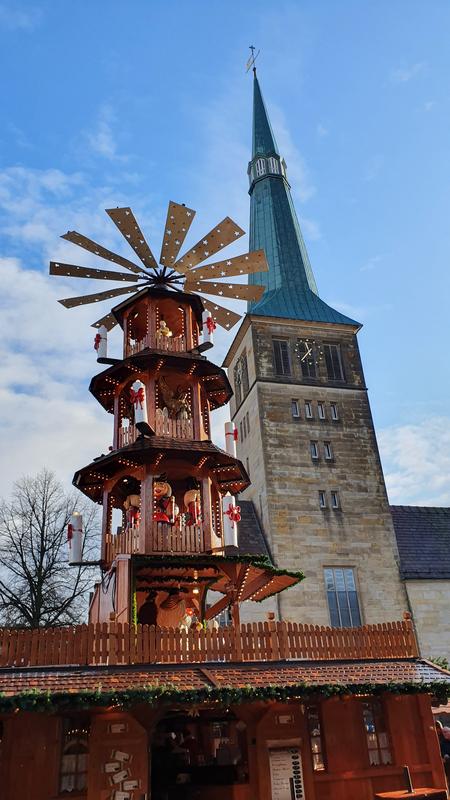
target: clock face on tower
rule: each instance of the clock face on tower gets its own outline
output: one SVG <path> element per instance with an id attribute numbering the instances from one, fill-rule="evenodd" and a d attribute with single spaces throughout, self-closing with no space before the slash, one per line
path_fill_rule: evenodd
<path id="1" fill-rule="evenodd" d="M 317 372 L 319 365 L 323 360 L 324 356 L 321 343 L 313 339 L 306 338 L 304 339 L 298 339 L 294 349 L 300 364 L 303 376 L 313 378 L 317 377 Z"/>

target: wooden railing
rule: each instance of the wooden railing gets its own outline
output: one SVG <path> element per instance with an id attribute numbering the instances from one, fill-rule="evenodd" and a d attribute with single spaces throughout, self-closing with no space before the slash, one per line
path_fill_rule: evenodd
<path id="1" fill-rule="evenodd" d="M 127 427 L 123 427 L 119 428 L 118 447 L 121 448 L 134 443 L 138 435 L 137 428 L 131 424 Z"/>
<path id="2" fill-rule="evenodd" d="M 138 341 L 126 342 L 125 347 L 125 356 L 127 357 L 140 352 L 146 348 L 150 348 L 170 352 L 186 352 L 186 340 L 184 336 L 168 337 L 148 334 Z"/>
<path id="3" fill-rule="evenodd" d="M 162 409 L 157 409 L 155 415 L 155 431 L 157 436 L 168 436 L 180 439 L 193 439 L 193 419 L 170 419 L 167 414 Z"/>
<path id="4" fill-rule="evenodd" d="M 106 534 L 105 560 L 110 563 L 118 554 L 135 554 L 139 553 L 146 554 L 160 553 L 169 554 L 175 553 L 194 554 L 205 552 L 205 539 L 202 525 L 184 526 L 179 527 L 159 522 L 154 522 L 151 527 L 145 548 L 140 550 L 140 531 L 139 527 L 127 529 L 115 535 Z"/>
<path id="5" fill-rule="evenodd" d="M 0 629 L 0 667 L 18 667 L 60 665 L 83 665 L 226 662 L 249 662 L 291 660 L 344 660 L 413 658 L 419 655 L 411 621 L 396 622 L 346 629 L 339 629 L 285 622 L 254 623 L 233 627 L 184 632 L 177 629 L 115 623 L 93 624 L 66 628 L 30 629 Z"/>

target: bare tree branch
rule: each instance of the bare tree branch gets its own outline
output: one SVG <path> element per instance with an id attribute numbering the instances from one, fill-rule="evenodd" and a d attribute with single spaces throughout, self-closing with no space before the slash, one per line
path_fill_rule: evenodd
<path id="1" fill-rule="evenodd" d="M 44 469 L 34 477 L 26 477 L 15 483 L 10 500 L 0 502 L 0 620 L 3 624 L 33 627 L 61 625 L 81 622 L 86 610 L 89 591 L 93 581 L 93 569 L 88 567 L 69 567 L 67 560 L 66 530 L 70 517 L 76 508 L 83 516 L 85 535 L 83 553 L 84 559 L 92 559 L 97 548 L 99 534 L 98 507 L 79 494 L 65 492 L 53 473 Z"/>

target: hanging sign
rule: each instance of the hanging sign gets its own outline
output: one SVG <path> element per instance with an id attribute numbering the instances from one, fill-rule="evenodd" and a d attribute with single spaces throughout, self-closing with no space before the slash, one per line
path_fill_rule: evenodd
<path id="1" fill-rule="evenodd" d="M 301 754 L 299 748 L 295 747 L 270 749 L 269 754 L 271 781 L 271 796 L 272 800 L 304 800 L 303 776 L 302 771 Z"/>

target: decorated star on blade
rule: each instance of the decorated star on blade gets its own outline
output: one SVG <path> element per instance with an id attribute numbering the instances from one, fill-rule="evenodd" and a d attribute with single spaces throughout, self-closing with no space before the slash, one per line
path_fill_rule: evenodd
<path id="1" fill-rule="evenodd" d="M 200 295 L 205 308 L 209 311 L 218 325 L 230 330 L 242 316 L 204 296 L 205 295 L 252 301 L 260 299 L 264 291 L 263 286 L 232 283 L 227 279 L 233 276 L 246 275 L 268 271 L 264 250 L 260 250 L 219 261 L 208 261 L 243 235 L 244 231 L 227 216 L 183 255 L 178 257 L 195 215 L 195 210 L 171 201 L 169 203 L 160 256 L 158 263 L 131 209 L 127 207 L 106 210 L 108 214 L 139 258 L 141 264 L 137 264 L 97 243 L 76 231 L 70 231 L 61 237 L 95 255 L 112 262 L 115 266 L 125 268 L 128 272 L 100 269 L 59 262 L 50 262 L 50 275 L 114 281 L 131 285 L 86 295 L 63 299 L 58 301 L 67 308 L 100 302 L 120 295 L 134 293 L 146 288 L 164 288 Z M 110 331 L 117 323 L 112 313 L 108 313 L 92 324 L 96 329 L 103 325 Z"/>

